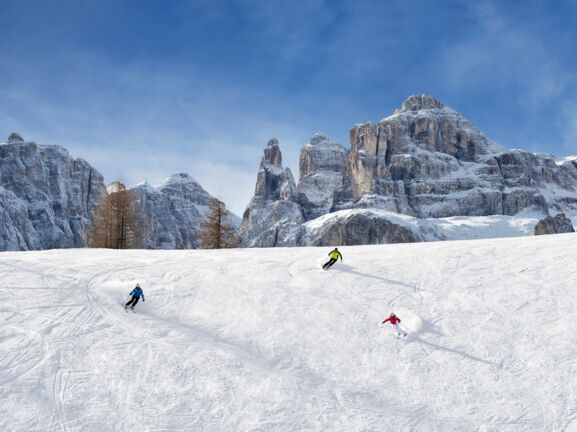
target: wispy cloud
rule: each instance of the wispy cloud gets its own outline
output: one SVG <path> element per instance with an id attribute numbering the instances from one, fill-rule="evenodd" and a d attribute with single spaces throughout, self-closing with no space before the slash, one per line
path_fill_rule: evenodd
<path id="1" fill-rule="evenodd" d="M 552 152 L 555 146 L 573 139 L 572 127 L 551 129 L 557 117 L 571 123 L 573 109 L 558 114 L 565 100 L 575 99 L 576 81 L 570 56 L 558 53 L 559 38 L 565 38 L 565 52 L 572 52 L 575 30 L 547 23 L 547 19 L 563 20 L 555 10 L 536 10 L 537 1 L 521 5 L 492 1 L 469 2 L 385 1 L 298 0 L 293 2 L 270 2 L 265 0 L 149 2 L 145 6 L 128 9 L 120 2 L 69 2 L 70 8 L 56 9 L 39 0 L 35 9 L 11 0 L 12 19 L 0 1 L 0 23 L 18 28 L 33 23 L 29 32 L 4 31 L 0 44 L 4 55 L 0 67 L 0 135 L 15 132 L 42 143 L 61 144 L 99 169 L 109 182 L 117 179 L 133 185 L 144 180 L 155 183 L 180 170 L 193 175 L 208 191 L 221 195 L 240 214 L 253 193 L 258 165 L 268 139 L 278 137 L 284 162 L 297 178 L 299 149 L 320 129 L 347 145 L 348 131 L 352 124 L 384 118 L 411 93 L 431 93 L 459 111 L 466 105 L 471 120 L 483 119 L 485 134 L 504 145 Z M 540 15 L 534 30 L 530 19 L 522 23 L 517 17 Z"/>
<path id="2" fill-rule="evenodd" d="M 533 29 L 518 25 L 509 18 L 497 10 L 495 2 L 486 1 L 478 3 L 470 3 L 469 16 L 475 24 L 469 37 L 465 37 L 450 44 L 442 59 L 440 73 L 447 79 L 447 83 L 457 90 L 465 90 L 480 86 L 498 89 L 516 90 L 516 103 L 526 109 L 537 110 L 545 104 L 553 102 L 563 94 L 575 78 L 575 74 L 567 70 L 560 62 L 556 54 L 551 52 L 543 35 Z"/>
<path id="3" fill-rule="evenodd" d="M 268 140 L 273 137 L 279 138 L 286 165 L 294 169 L 298 166 L 298 152 L 315 130 L 308 130 L 298 123 L 282 101 L 268 99 L 266 94 L 229 83 L 215 82 L 209 78 L 180 72 L 169 65 L 161 71 L 147 64 L 114 67 L 103 59 L 81 54 L 80 76 L 66 81 L 77 92 L 65 96 L 66 101 L 22 87 L 0 88 L 0 95 L 5 102 L 0 112 L 0 123 L 7 137 L 13 131 L 39 143 L 58 144 L 68 148 L 74 156 L 84 158 L 103 174 L 107 182 L 119 180 L 131 185 L 146 181 L 154 185 L 175 172 L 186 172 L 193 176 L 210 192 L 220 195 L 235 213 L 242 214 L 253 193 L 260 158 Z M 108 83 L 93 91 L 85 89 L 96 64 L 115 70 Z"/>

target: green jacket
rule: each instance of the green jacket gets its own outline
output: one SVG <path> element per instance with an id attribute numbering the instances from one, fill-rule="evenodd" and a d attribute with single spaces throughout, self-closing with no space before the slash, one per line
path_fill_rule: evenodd
<path id="1" fill-rule="evenodd" d="M 329 254 L 332 258 L 336 260 L 340 257 L 342 262 L 342 254 L 341 256 L 340 252 L 334 250 L 329 253 Z"/>

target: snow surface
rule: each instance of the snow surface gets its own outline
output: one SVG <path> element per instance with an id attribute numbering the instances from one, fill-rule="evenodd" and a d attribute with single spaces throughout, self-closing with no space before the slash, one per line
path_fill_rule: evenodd
<path id="1" fill-rule="evenodd" d="M 577 155 L 573 155 L 575 156 L 569 156 L 557 158 L 555 158 L 555 163 L 558 165 L 563 165 L 563 164 L 568 162 L 577 161 Z"/>
<path id="2" fill-rule="evenodd" d="M 331 248 L 295 248 L 169 251 L 60 250 L 0 253 L 0 431 L 573 431 L 577 431 L 577 295 L 577 245 L 575 234 L 558 235 L 502 239 L 348 247 L 340 248 L 345 259 L 326 272 L 319 269 Z M 137 314 L 124 312 L 122 305 L 136 282 L 142 285 L 147 302 L 136 305 Z M 379 323 L 394 310 L 410 334 L 406 340 L 395 338 L 393 328 Z"/>

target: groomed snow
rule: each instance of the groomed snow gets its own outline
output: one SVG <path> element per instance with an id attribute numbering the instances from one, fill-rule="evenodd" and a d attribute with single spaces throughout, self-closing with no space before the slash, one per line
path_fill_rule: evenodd
<path id="1" fill-rule="evenodd" d="M 165 251 L 54 250 L 39 252 L 3 252 L 0 260 L 0 431 L 573 431 L 577 431 L 577 295 L 577 243 L 575 233 L 551 236 L 374 246 L 342 247 L 344 259 L 326 273 L 320 269 L 330 248 L 314 248 Z M 379 324 L 393 310 L 411 333 L 405 341 L 394 338 L 392 329 Z M 136 281 L 142 285 L 147 302 L 137 304 L 137 314 L 124 312 L 122 306 Z"/>

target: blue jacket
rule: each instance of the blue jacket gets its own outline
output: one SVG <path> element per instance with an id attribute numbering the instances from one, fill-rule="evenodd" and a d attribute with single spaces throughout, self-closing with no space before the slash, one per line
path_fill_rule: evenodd
<path id="1" fill-rule="evenodd" d="M 144 301 L 144 297 L 142 289 L 139 287 L 136 288 L 129 294 L 138 297 L 142 296 L 142 297 Z"/>

